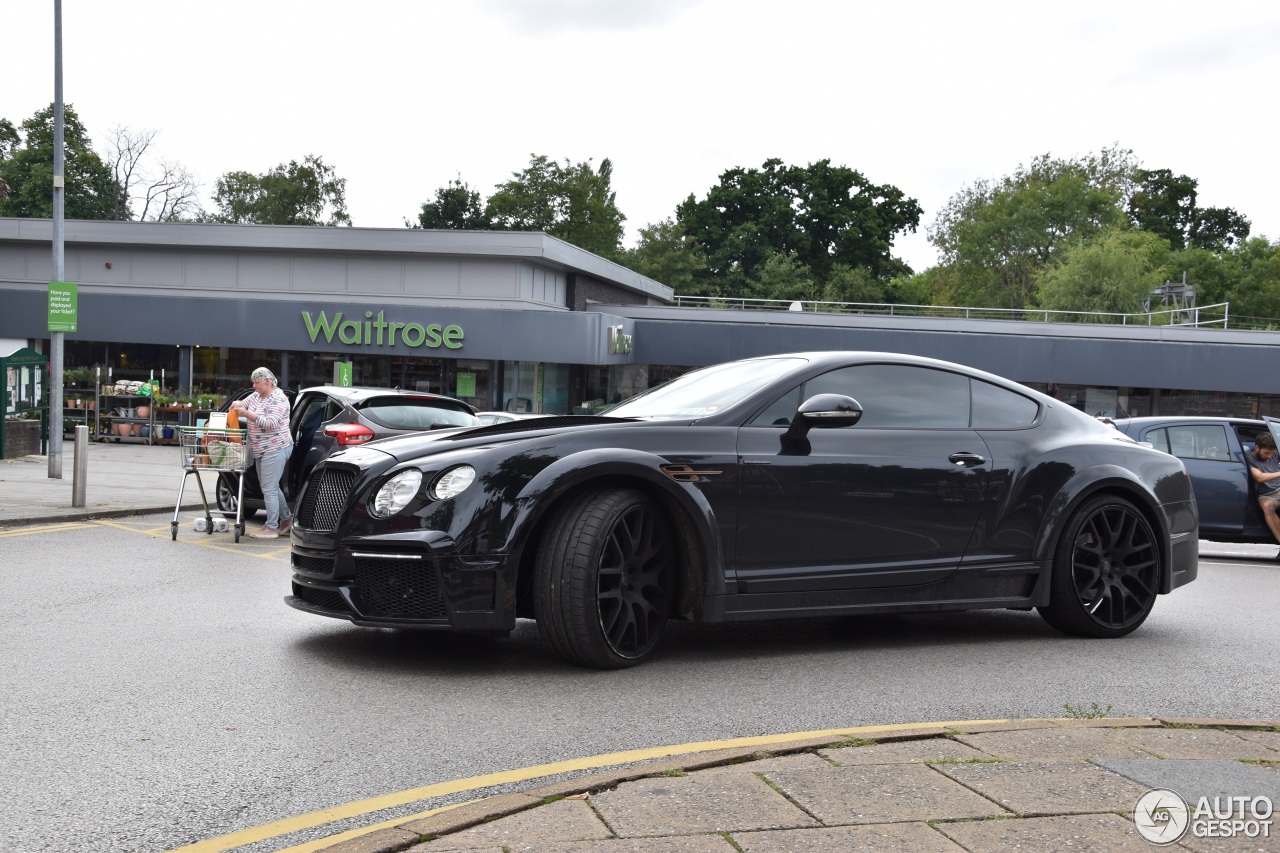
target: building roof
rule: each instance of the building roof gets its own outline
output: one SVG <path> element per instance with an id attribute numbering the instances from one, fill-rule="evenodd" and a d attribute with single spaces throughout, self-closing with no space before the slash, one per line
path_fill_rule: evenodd
<path id="1" fill-rule="evenodd" d="M 302 253 L 369 253 L 451 257 L 525 258 L 670 302 L 675 292 L 670 287 L 543 232 L 435 230 L 400 228 L 373 228 L 153 222 L 66 220 L 64 224 L 64 244 L 125 246 L 234 251 L 257 250 Z M 0 217 L 0 240 L 50 244 L 53 230 L 51 219 Z"/>

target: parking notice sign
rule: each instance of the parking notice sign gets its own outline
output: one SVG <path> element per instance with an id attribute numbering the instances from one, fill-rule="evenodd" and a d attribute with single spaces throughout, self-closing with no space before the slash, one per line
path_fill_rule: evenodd
<path id="1" fill-rule="evenodd" d="M 48 293 L 48 332 L 77 332 L 78 293 L 77 284 L 66 282 L 50 282 Z"/>

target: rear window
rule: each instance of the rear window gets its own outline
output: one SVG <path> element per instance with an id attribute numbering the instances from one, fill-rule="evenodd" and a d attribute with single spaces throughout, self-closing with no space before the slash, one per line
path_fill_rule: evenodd
<path id="1" fill-rule="evenodd" d="M 372 399 L 359 408 L 360 413 L 375 423 L 391 429 L 424 430 L 446 426 L 476 426 L 480 422 L 463 404 L 441 399 L 388 397 Z"/>

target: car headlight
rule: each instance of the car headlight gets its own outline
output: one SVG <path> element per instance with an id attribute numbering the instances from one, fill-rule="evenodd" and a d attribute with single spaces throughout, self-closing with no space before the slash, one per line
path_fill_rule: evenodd
<path id="1" fill-rule="evenodd" d="M 422 482 L 422 472 L 416 469 L 408 469 L 397 474 L 384 483 L 374 497 L 370 511 L 376 517 L 387 518 L 403 510 L 417 494 Z"/>
<path id="2" fill-rule="evenodd" d="M 435 482 L 430 491 L 432 497 L 438 500 L 443 500 L 455 497 L 469 487 L 476 480 L 476 470 L 469 465 L 459 465 L 445 471 Z"/>

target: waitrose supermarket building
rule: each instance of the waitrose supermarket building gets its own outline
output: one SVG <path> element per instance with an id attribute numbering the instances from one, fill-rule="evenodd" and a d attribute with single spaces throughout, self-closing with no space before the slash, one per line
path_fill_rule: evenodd
<path id="1" fill-rule="evenodd" d="M 1093 324 L 674 306 L 671 288 L 543 233 L 70 221 L 65 226 L 65 279 L 78 285 L 78 330 L 64 334 L 64 366 L 101 366 L 114 380 L 164 378 L 168 390 L 217 394 L 247 386 L 254 366 L 270 365 L 287 387 L 330 383 L 336 363 L 350 363 L 356 385 L 396 386 L 459 397 L 480 408 L 557 413 L 587 412 L 697 366 L 768 353 L 840 349 L 904 352 L 960 362 L 1023 382 L 1098 415 L 1199 414 L 1250 416 L 1280 413 L 1280 333 L 1202 327 Z M 48 352 L 48 284 L 52 275 L 51 220 L 0 218 L 0 337 Z"/>

